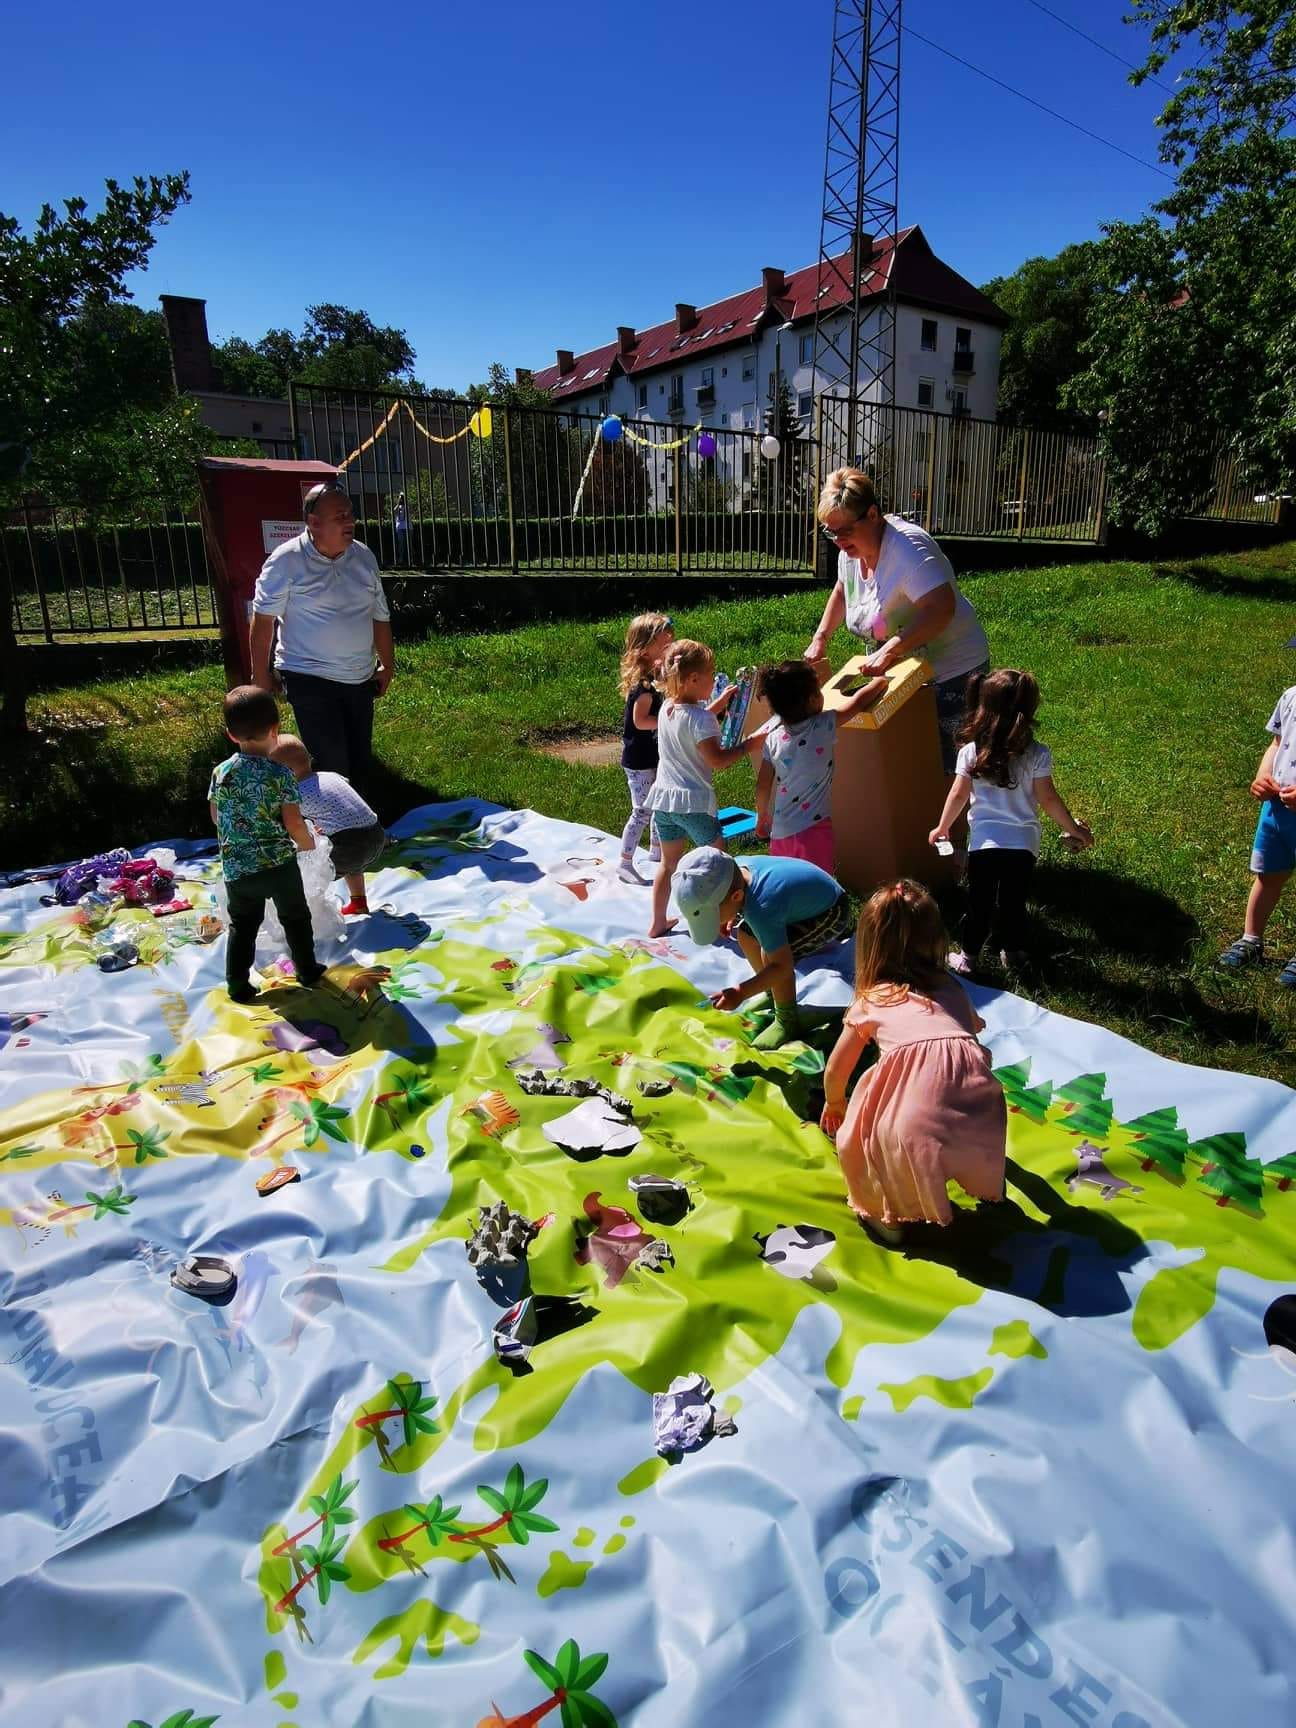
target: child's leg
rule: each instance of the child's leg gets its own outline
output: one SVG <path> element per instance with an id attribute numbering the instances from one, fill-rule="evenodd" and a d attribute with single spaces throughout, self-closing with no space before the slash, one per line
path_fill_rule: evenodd
<path id="1" fill-rule="evenodd" d="M 975 958 L 986 941 L 993 920 L 998 890 L 999 876 L 996 861 L 1002 854 L 991 849 L 970 852 L 968 858 L 968 905 L 961 926 L 962 949 L 971 958 Z"/>
<path id="2" fill-rule="evenodd" d="M 1005 954 L 1014 955 L 1023 953 L 1026 947 L 1026 902 L 1035 864 L 1035 857 L 1029 850 L 1001 850 L 992 855 L 998 859 L 998 886 L 996 920 L 999 945 Z"/>
<path id="3" fill-rule="evenodd" d="M 367 892 L 364 872 L 355 872 L 344 876 L 343 880 L 348 892 L 350 905 L 358 909 L 362 905 L 367 905 Z"/>
<path id="4" fill-rule="evenodd" d="M 1244 929 L 1245 937 L 1256 941 L 1261 940 L 1270 917 L 1277 904 L 1291 871 L 1257 874 L 1254 878 L 1247 905 Z"/>
<path id="5" fill-rule="evenodd" d="M 270 886 L 270 892 L 282 925 L 299 982 L 311 984 L 323 975 L 324 969 L 318 962 L 315 952 L 311 916 L 297 863 L 295 858 L 265 874 Z"/>
<path id="6" fill-rule="evenodd" d="M 753 1040 L 753 1048 L 774 1049 L 796 1038 L 800 1032 L 800 1024 L 797 1010 L 795 968 L 791 948 L 786 946 L 775 954 L 760 952 L 760 966 L 773 968 L 770 990 L 775 1006 L 773 1019 L 770 1025 Z"/>
<path id="7" fill-rule="evenodd" d="M 264 918 L 266 890 L 262 881 L 262 872 L 253 876 L 236 879 L 227 883 L 227 897 L 229 912 L 229 929 L 226 960 L 227 988 L 235 1000 L 253 995 L 249 977 L 255 954 L 256 939 Z"/>
<path id="8" fill-rule="evenodd" d="M 631 813 L 623 829 L 621 844 L 622 863 L 630 862 L 651 816 L 646 801 L 655 779 L 655 770 L 626 768 L 625 772 L 631 803 Z"/>
<path id="9" fill-rule="evenodd" d="M 674 871 L 687 850 L 691 848 L 687 837 L 683 839 L 663 838 L 661 861 L 654 875 L 652 893 L 652 910 L 649 937 L 659 937 L 665 935 L 675 928 L 678 919 L 668 919 L 666 914 Z"/>

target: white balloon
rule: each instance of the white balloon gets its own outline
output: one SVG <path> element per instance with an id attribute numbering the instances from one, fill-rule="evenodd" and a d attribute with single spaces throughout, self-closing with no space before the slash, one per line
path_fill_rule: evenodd
<path id="1" fill-rule="evenodd" d="M 762 438 L 760 448 L 762 456 L 768 460 L 774 460 L 779 456 L 781 447 L 779 439 L 772 434 L 767 434 Z"/>

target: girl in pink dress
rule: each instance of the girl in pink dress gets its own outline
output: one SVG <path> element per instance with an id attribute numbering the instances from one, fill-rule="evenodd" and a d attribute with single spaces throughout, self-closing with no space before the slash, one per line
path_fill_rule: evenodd
<path id="1" fill-rule="evenodd" d="M 921 885 L 905 879 L 877 890 L 862 910 L 857 934 L 855 998 L 826 1069 L 822 1129 L 836 1140 L 851 1205 L 869 1228 L 887 1242 L 898 1242 L 902 1222 L 950 1223 L 953 1213 L 945 1185 L 952 1178 L 974 1198 L 995 1202 L 1005 1196 L 1006 1107 L 1001 1086 L 991 1073 L 989 1056 L 975 1035 L 984 1025 L 961 985 L 944 967 L 948 941 L 936 903 Z M 846 1104 L 846 1085 L 868 1043 L 877 1043 L 879 1055 Z"/>

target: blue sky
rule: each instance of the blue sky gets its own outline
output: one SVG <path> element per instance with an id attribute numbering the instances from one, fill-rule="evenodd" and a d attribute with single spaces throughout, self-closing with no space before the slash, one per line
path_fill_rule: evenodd
<path id="1" fill-rule="evenodd" d="M 67 0 L 57 8 L 10 8 L 3 28 L 8 72 L 0 122 L 0 208 L 28 226 L 42 201 L 79 193 L 94 201 L 104 178 L 189 168 L 194 199 L 161 234 L 148 272 L 132 284 L 142 305 L 164 291 L 205 296 L 213 338 L 299 324 L 308 302 L 341 301 L 408 330 L 426 382 L 463 387 L 492 362 L 545 365 L 558 345 L 580 349 L 668 315 L 677 299 L 700 303 L 754 283 L 763 264 L 799 267 L 817 255 L 831 0 L 653 1 L 632 8 L 588 0 L 368 8 L 322 1 L 308 12 L 239 0 L 214 8 Z M 1103 219 L 1139 217 L 1170 182 L 1066 128 L 907 35 L 902 57 L 901 223 L 920 222 L 938 253 L 975 283 L 1095 233 Z M 1024 0 L 906 0 L 906 24 L 1153 163 L 1162 91 L 1129 88 L 1123 68 Z M 1127 0 L 1049 0 L 1050 7 L 1134 61 L 1143 35 L 1120 21 Z"/>

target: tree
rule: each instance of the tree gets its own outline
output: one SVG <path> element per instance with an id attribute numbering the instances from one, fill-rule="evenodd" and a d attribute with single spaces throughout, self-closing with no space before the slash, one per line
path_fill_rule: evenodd
<path id="1" fill-rule="evenodd" d="M 1259 1162 L 1247 1157 L 1245 1135 L 1235 1132 L 1227 1132 L 1193 1143 L 1188 1154 L 1201 1163 L 1200 1183 L 1218 1193 L 1217 1205 L 1223 1207 L 1232 1199 L 1254 1210 L 1259 1207 L 1263 1193 L 1263 1168 Z"/>
<path id="2" fill-rule="evenodd" d="M 763 510 L 781 510 L 794 508 L 803 485 L 809 451 L 808 444 L 801 437 L 801 426 L 787 379 L 780 374 L 776 387 L 770 391 L 766 426 L 780 442 L 780 454 L 771 461 L 759 453 L 759 440 L 756 441 L 756 469 L 753 484 L 753 505 Z"/>
<path id="3" fill-rule="evenodd" d="M 1130 21 L 1151 29 L 1151 52 L 1131 80 L 1141 84 L 1177 53 L 1193 60 L 1159 116 L 1161 159 L 1177 171 L 1176 187 L 1143 222 L 1105 227 L 1083 372 L 1068 396 L 1083 411 L 1105 415 L 1103 438 L 1109 459 L 1109 502 L 1113 518 L 1155 532 L 1171 516 L 1193 507 L 1205 487 L 1214 446 L 1224 444 L 1251 485 L 1290 492 L 1296 473 L 1296 133 L 1296 14 L 1284 0 L 1135 0 Z"/>
<path id="4" fill-rule="evenodd" d="M 1031 1068 L 1030 1059 L 1021 1063 L 994 1070 L 994 1075 L 1003 1088 L 1008 1108 L 1024 1115 L 1038 1124 L 1044 1122 L 1053 1093 L 1051 1083 L 1045 1081 L 1034 1087 L 1028 1085 Z"/>
<path id="5" fill-rule="evenodd" d="M 287 396 L 290 379 L 323 388 L 379 390 L 393 388 L 412 394 L 428 394 L 413 372 L 416 354 L 404 330 L 376 325 L 366 312 L 331 303 L 308 306 L 301 334 L 285 329 L 271 329 L 255 345 L 238 336 L 212 346 L 212 360 L 222 389 L 232 393 L 281 397 Z"/>
<path id="6" fill-rule="evenodd" d="M 1066 398 L 1067 385 L 1085 368 L 1080 352 L 1087 335 L 1100 246 L 1096 242 L 1085 242 L 1065 247 L 1057 256 L 1028 258 L 1011 276 L 994 278 L 981 289 L 1013 320 L 1002 335 L 997 409 L 1000 420 L 1016 424 L 1063 430 L 1094 430 L 1097 421 Z"/>
<path id="7" fill-rule="evenodd" d="M 1274 1181 L 1277 1192 L 1287 1192 L 1296 1178 L 1296 1153 L 1285 1155 L 1275 1160 L 1271 1160 L 1263 1166 L 1264 1178 Z"/>
<path id="8" fill-rule="evenodd" d="M 1187 1133 L 1178 1125 L 1177 1110 L 1173 1107 L 1166 1107 L 1139 1117 L 1124 1126 L 1138 1143 L 1135 1150 L 1143 1155 L 1142 1169 L 1147 1172 L 1155 1166 L 1173 1179 L 1182 1181 L 1189 1144 Z"/>
<path id="9" fill-rule="evenodd" d="M 1104 1074 L 1086 1074 L 1078 1077 L 1054 1092 L 1055 1099 L 1064 1103 L 1066 1115 L 1062 1125 L 1069 1131 L 1096 1141 L 1105 1140 L 1109 1133 L 1114 1113 L 1112 1105 L 1106 1096 L 1106 1078 Z"/>
<path id="10" fill-rule="evenodd" d="M 12 493 L 21 473 L 53 443 L 114 423 L 121 409 L 117 369 L 102 363 L 114 348 L 114 322 L 122 335 L 122 320 L 110 311 L 131 299 L 125 276 L 146 266 L 158 229 L 190 195 L 188 173 L 135 179 L 130 189 L 108 179 L 103 209 L 90 216 L 85 198 L 65 199 L 61 216 L 48 204 L 43 206 L 32 235 L 23 234 L 16 219 L 0 212 L 0 486 Z"/>

